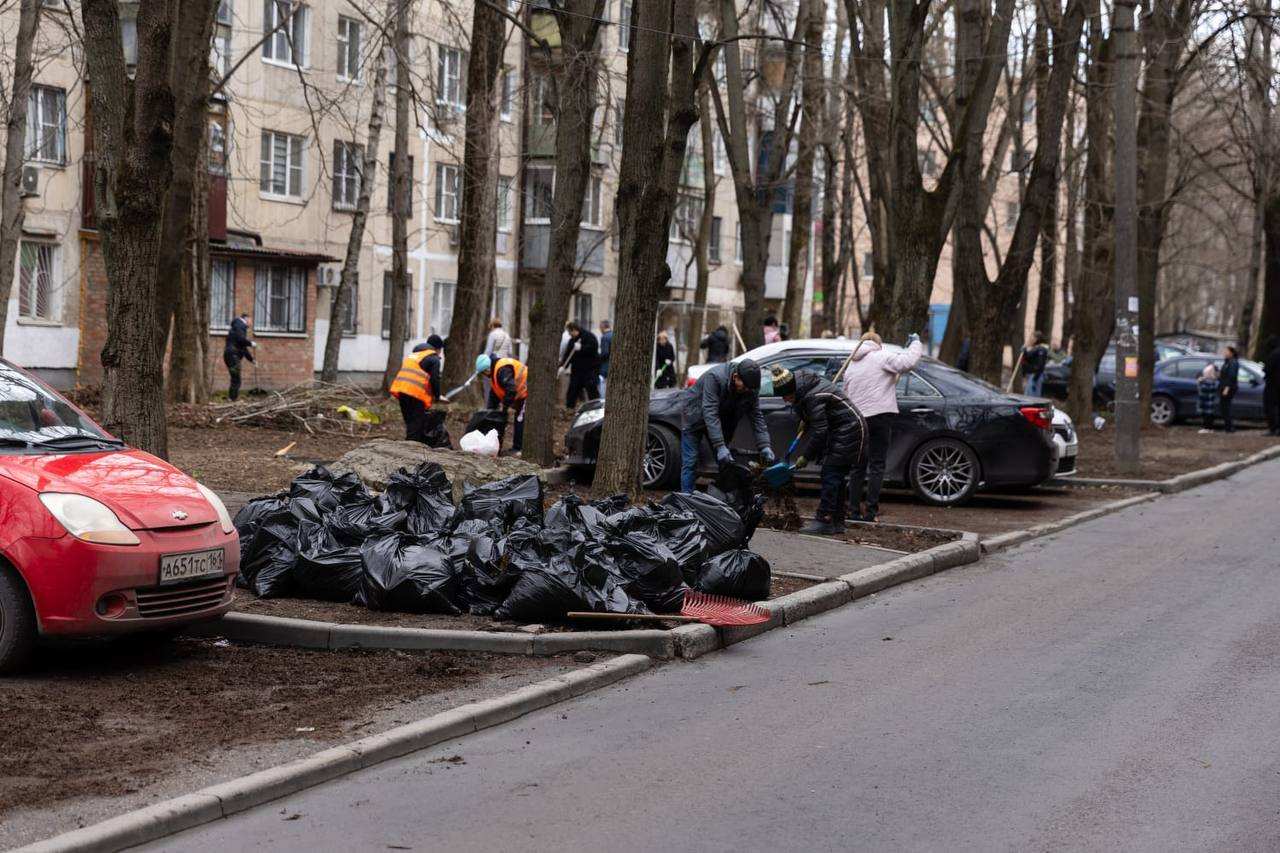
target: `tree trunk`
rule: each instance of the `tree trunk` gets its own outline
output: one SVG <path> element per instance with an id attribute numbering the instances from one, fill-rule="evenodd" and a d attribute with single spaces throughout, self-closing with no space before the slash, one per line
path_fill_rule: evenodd
<path id="1" fill-rule="evenodd" d="M 395 104 L 394 159 L 391 177 L 393 191 L 392 230 L 392 284 L 388 357 L 382 385 L 384 391 L 388 390 L 405 356 L 409 331 L 408 312 L 411 288 L 408 270 L 407 245 L 407 226 L 411 211 L 409 159 L 409 127 L 411 116 L 410 86 L 402 78 L 396 88 Z M 394 46 L 398 69 L 410 68 L 409 57 L 410 32 L 409 25 L 410 7 L 409 0 L 395 0 Z"/>
<path id="2" fill-rule="evenodd" d="M 373 187 L 380 155 L 380 139 L 384 121 L 386 86 L 385 50 L 378 50 L 372 85 L 372 103 L 360 168 L 360 185 L 349 231 L 346 252 L 337 288 L 333 294 L 322 362 L 321 381 L 331 383 L 337 382 L 341 346 L 348 306 L 359 281 L 359 264 Z M 389 6 L 389 18 L 394 12 L 395 0 Z"/>
<path id="3" fill-rule="evenodd" d="M 43 0 L 21 0 L 17 34 L 14 44 L 14 63 L 12 87 L 6 126 L 5 158 L 0 186 L 0 356 L 4 351 L 4 337 L 16 266 L 16 260 L 25 217 L 25 208 L 21 188 L 21 178 L 26 156 L 27 105 L 34 69 L 32 54 Z"/>
<path id="4" fill-rule="evenodd" d="M 1274 336 L 1280 336 L 1280 195 L 1273 195 L 1266 201 L 1264 225 L 1265 255 L 1264 281 L 1256 340 L 1263 344 Z"/>
<path id="5" fill-rule="evenodd" d="M 823 40 L 825 30 L 826 4 L 823 0 L 802 0 L 800 9 L 805 18 L 800 130 L 798 136 L 798 150 L 795 170 L 791 237 L 788 255 L 787 282 L 784 307 L 784 319 L 794 337 L 806 337 L 810 318 L 805 315 L 804 293 L 809 271 L 809 261 L 813 216 L 814 168 L 822 122 L 824 85 Z"/>
<path id="6" fill-rule="evenodd" d="M 524 455 L 547 468 L 555 464 L 555 435 L 558 382 L 559 346 L 578 266 L 578 247 L 584 198 L 591 176 L 591 149 L 596 101 L 596 83 L 599 58 L 597 38 L 605 0 L 571 0 L 557 17 L 561 38 L 557 87 L 556 132 L 556 165 L 549 252 L 544 280 L 530 313 L 529 394 L 525 412 Z"/>
<path id="7" fill-rule="evenodd" d="M 1253 115 L 1249 127 L 1249 151 L 1251 159 L 1252 219 L 1248 289 L 1238 328 L 1238 342 L 1241 353 L 1259 360 L 1265 357 L 1265 336 L 1257 332 L 1261 320 L 1266 284 L 1263 263 L 1265 237 L 1264 228 L 1271 183 L 1271 155 L 1272 141 L 1270 92 L 1273 78 L 1273 38 L 1269 24 L 1263 23 L 1271 16 L 1272 0 L 1251 0 L 1249 9 L 1260 17 L 1254 20 L 1247 55 L 1247 73 L 1250 84 L 1250 98 Z M 1255 47 L 1254 40 L 1261 40 L 1260 50 Z"/>
<path id="8" fill-rule="evenodd" d="M 712 121 L 708 86 L 702 85 L 698 91 L 699 129 L 702 147 L 704 186 L 703 191 L 703 214 L 699 223 L 698 241 L 695 247 L 697 266 L 697 277 L 693 302 L 695 308 L 690 318 L 690 325 L 687 339 L 690 356 L 696 351 L 695 344 L 702 340 L 704 311 L 710 283 L 709 244 L 711 225 L 714 216 L 716 190 L 718 182 L 715 176 L 714 139 L 715 127 Z M 687 371 L 688 364 L 681 366 Z"/>
<path id="9" fill-rule="evenodd" d="M 506 38 L 506 23 L 499 11 L 486 0 L 475 0 L 470 44 L 471 48 L 467 74 L 467 99 L 459 238 L 459 273 L 449 337 L 449 357 L 445 361 L 443 379 L 445 386 L 451 388 L 462 384 L 473 372 L 473 356 L 482 349 L 491 308 L 495 281 L 496 205 L 498 157 L 497 118 L 497 90 Z"/>
<path id="10" fill-rule="evenodd" d="M 1064 238 L 1064 266 L 1062 279 L 1063 303 L 1062 338 L 1060 345 L 1063 350 L 1070 351 L 1073 347 L 1073 314 L 1075 294 L 1078 288 L 1081 265 L 1078 230 L 1079 204 L 1082 189 L 1080 176 L 1082 153 L 1076 139 L 1076 103 L 1073 94 L 1067 112 L 1065 184 L 1066 204 Z"/>
<path id="11" fill-rule="evenodd" d="M 1055 284 L 1057 268 L 1058 192 L 1056 188 L 1047 205 L 1040 237 L 1040 260 L 1034 328 L 1049 341 L 1053 340 L 1055 313 Z M 1035 73 L 1037 145 L 1049 138 L 1045 130 L 1045 113 L 1044 106 L 1047 102 L 1051 67 L 1050 58 L 1049 31 L 1056 25 L 1056 0 L 1053 7 L 1047 2 L 1036 4 L 1035 53 Z M 1059 180 L 1055 179 L 1055 187 L 1059 185 Z"/>
<path id="12" fill-rule="evenodd" d="M 634 43 L 627 59 L 626 97 L 622 161 L 616 205 L 622 248 L 619 263 L 617 322 L 611 358 L 609 402 L 606 408 L 594 487 L 597 494 L 627 493 L 639 498 L 639 467 L 646 440 L 647 419 L 635 414 L 648 411 L 655 312 L 670 273 L 666 263 L 668 235 L 689 129 L 698 116 L 694 91 L 697 80 L 705 70 L 706 53 L 694 64 L 692 55 L 696 24 L 693 5 L 665 0 L 637 0 L 633 21 Z"/>
<path id="13" fill-rule="evenodd" d="M 207 136 L 200 142 L 201 156 L 194 170 L 187 231 L 182 238 L 183 262 L 179 270 L 179 281 L 174 294 L 176 301 L 172 320 L 173 328 L 169 356 L 168 397 L 173 402 L 196 404 L 207 401 L 209 393 L 205 369 L 210 341 L 208 291 L 208 195 L 209 185 Z"/>

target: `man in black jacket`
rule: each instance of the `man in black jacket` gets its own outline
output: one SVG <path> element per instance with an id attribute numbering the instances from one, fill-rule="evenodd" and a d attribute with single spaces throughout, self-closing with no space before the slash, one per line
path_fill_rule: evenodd
<path id="1" fill-rule="evenodd" d="M 241 360 L 246 359 L 251 363 L 255 362 L 251 349 L 257 345 L 248 339 L 249 317 L 248 313 L 242 313 L 233 320 L 226 336 L 224 348 L 224 363 L 228 370 L 230 378 L 228 393 L 229 400 L 233 401 L 237 400 L 241 386 Z"/>
<path id="2" fill-rule="evenodd" d="M 831 535 L 844 530 L 847 507 L 847 482 L 852 466 L 864 451 L 865 422 L 857 409 L 835 385 L 812 371 L 802 370 L 794 373 L 784 368 L 777 367 L 772 369 L 773 391 L 791 406 L 801 421 L 801 430 L 795 452 L 794 470 L 802 469 L 811 461 L 821 461 L 821 492 L 819 506 L 814 519 L 799 532 L 820 535 Z"/>
<path id="3" fill-rule="evenodd" d="M 770 464 L 775 460 L 768 431 L 759 406 L 758 394 L 761 375 L 759 366 L 748 357 L 734 363 L 720 364 L 704 372 L 692 389 L 687 392 L 684 402 L 681 442 L 681 492 L 692 493 L 696 480 L 699 448 L 704 437 L 708 440 L 719 464 L 723 466 L 732 461 L 733 457 L 728 445 L 742 417 L 749 418 L 761 457 Z"/>
<path id="4" fill-rule="evenodd" d="M 1280 436 L 1280 336 L 1272 336 L 1266 343 L 1264 361 L 1265 380 L 1264 391 L 1264 407 L 1269 433 L 1273 436 Z"/>
<path id="5" fill-rule="evenodd" d="M 567 409 L 573 410 L 584 392 L 589 400 L 599 399 L 599 378 L 600 358 L 598 341 L 595 335 L 588 329 L 584 329 L 575 321 L 571 321 L 565 326 L 570 336 L 567 351 L 560 369 L 569 371 L 569 382 L 565 404 Z"/>
<path id="6" fill-rule="evenodd" d="M 1238 350 L 1233 346 L 1226 346 L 1224 354 L 1224 360 L 1219 373 L 1219 407 L 1224 423 L 1224 430 L 1228 433 L 1235 432 L 1232 414 L 1232 403 L 1238 391 L 1239 375 L 1239 369 Z"/>
<path id="7" fill-rule="evenodd" d="M 715 363 L 722 363 L 728 360 L 730 349 L 730 344 L 727 330 L 722 324 L 700 342 L 700 349 L 706 349 L 708 362 Z"/>

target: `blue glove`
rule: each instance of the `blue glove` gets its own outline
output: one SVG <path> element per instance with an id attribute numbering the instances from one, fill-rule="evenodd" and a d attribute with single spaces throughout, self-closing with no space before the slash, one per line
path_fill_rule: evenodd
<path id="1" fill-rule="evenodd" d="M 776 460 L 776 456 L 770 447 L 762 448 L 760 452 L 763 460 L 766 464 L 773 464 Z"/>
<path id="2" fill-rule="evenodd" d="M 721 465 L 727 464 L 732 462 L 733 458 L 731 451 L 726 446 L 722 446 L 717 450 L 716 455 L 717 463 Z"/>
<path id="3" fill-rule="evenodd" d="M 920 337 L 917 333 L 913 333 L 908 336 L 907 343 L 909 345 L 920 342 Z"/>

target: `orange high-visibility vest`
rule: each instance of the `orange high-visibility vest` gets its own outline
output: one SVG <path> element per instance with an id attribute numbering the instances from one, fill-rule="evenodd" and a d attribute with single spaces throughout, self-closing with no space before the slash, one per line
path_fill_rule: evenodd
<path id="1" fill-rule="evenodd" d="M 495 394 L 499 400 L 505 402 L 506 393 L 498 381 L 498 374 L 500 369 L 506 366 L 514 367 L 516 390 L 516 400 L 523 400 L 527 398 L 527 367 L 521 362 L 514 358 L 504 358 L 498 360 L 492 365 L 491 378 L 491 385 Z"/>
<path id="2" fill-rule="evenodd" d="M 390 388 L 391 395 L 396 396 L 405 395 L 421 400 L 427 408 L 431 407 L 434 399 L 429 375 L 420 364 L 428 357 L 436 355 L 436 350 L 428 349 L 410 355 L 403 360 L 402 365 Z"/>

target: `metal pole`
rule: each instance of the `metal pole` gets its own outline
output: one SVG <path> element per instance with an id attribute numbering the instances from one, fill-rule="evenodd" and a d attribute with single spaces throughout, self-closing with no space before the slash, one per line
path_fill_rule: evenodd
<path id="1" fill-rule="evenodd" d="M 1115 206 L 1114 217 L 1115 263 L 1114 269 L 1116 357 L 1115 415 L 1116 419 L 1115 459 L 1120 473 L 1135 474 L 1139 468 L 1141 412 L 1139 389 L 1138 335 L 1152 331 L 1138 329 L 1139 298 L 1137 290 L 1136 197 L 1137 169 L 1136 131 L 1137 47 L 1134 30 L 1136 0 L 1116 0 L 1113 23 L 1116 57 L 1114 101 L 1115 131 Z"/>

